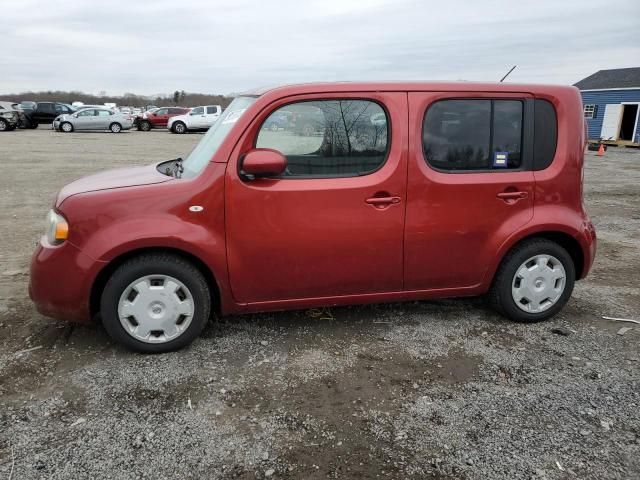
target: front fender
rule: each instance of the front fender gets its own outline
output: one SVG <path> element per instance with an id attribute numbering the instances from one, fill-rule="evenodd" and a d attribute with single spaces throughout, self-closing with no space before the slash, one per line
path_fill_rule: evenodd
<path id="1" fill-rule="evenodd" d="M 123 255 L 145 249 L 175 249 L 196 258 L 205 266 L 216 280 L 222 297 L 226 299 L 224 292 L 228 291 L 224 219 L 224 190 L 223 185 L 225 165 L 212 169 L 212 174 L 184 180 L 97 190 L 86 192 L 68 197 L 58 207 L 61 214 L 65 216 L 70 226 L 68 241 L 94 260 L 100 271 Z M 93 283 L 101 272 L 93 271 L 86 281 Z"/>
<path id="2" fill-rule="evenodd" d="M 226 251 L 224 244 L 224 236 L 211 231 L 203 225 L 185 222 L 177 218 L 169 219 L 158 216 L 150 216 L 143 219 L 117 222 L 99 230 L 83 245 L 82 252 L 95 260 L 99 268 L 93 271 L 91 281 L 92 285 L 103 270 L 108 267 L 120 257 L 134 252 L 152 249 L 168 249 L 180 251 L 198 259 L 208 268 L 215 281 L 220 296 L 222 311 L 226 310 L 231 300 L 226 293 L 229 289 L 227 283 Z M 138 232 L 144 232 L 143 236 Z"/>

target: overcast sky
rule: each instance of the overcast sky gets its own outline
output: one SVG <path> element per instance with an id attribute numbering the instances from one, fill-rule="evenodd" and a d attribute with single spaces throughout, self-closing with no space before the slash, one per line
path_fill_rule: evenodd
<path id="1" fill-rule="evenodd" d="M 496 81 L 515 63 L 518 67 L 508 79 L 513 82 L 538 82 L 571 84 L 600 69 L 640 66 L 640 0 L 543 0 L 513 1 L 315 0 L 123 0 L 95 1 L 77 0 L 0 0 L 0 20 L 2 27 L 0 54 L 0 93 L 15 93 L 30 90 L 77 90 L 90 92 L 154 94 L 179 91 L 225 94 L 277 83 L 344 80 L 469 80 Z"/>

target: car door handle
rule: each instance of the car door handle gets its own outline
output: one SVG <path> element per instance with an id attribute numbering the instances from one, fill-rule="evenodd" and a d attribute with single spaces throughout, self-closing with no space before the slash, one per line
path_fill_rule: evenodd
<path id="1" fill-rule="evenodd" d="M 401 203 L 401 198 L 398 196 L 382 196 L 380 197 L 371 197 L 366 199 L 365 202 L 377 208 L 383 208 L 392 205 Z"/>
<path id="2" fill-rule="evenodd" d="M 511 191 L 507 192 L 501 192 L 497 194 L 497 197 L 504 200 L 511 199 L 524 199 L 528 197 L 528 192 L 520 191 Z"/>
<path id="3" fill-rule="evenodd" d="M 512 205 L 516 203 L 520 200 L 528 198 L 528 192 L 522 191 L 505 191 L 497 194 L 496 196 L 507 204 Z"/>

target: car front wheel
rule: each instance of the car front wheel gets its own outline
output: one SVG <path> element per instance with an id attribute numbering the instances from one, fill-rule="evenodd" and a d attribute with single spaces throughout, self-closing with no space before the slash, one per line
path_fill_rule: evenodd
<path id="1" fill-rule="evenodd" d="M 72 124 L 68 122 L 63 122 L 60 126 L 60 128 L 63 132 L 68 133 L 74 132 L 73 131 L 74 129 Z"/>
<path id="2" fill-rule="evenodd" d="M 104 327 L 112 338 L 130 349 L 145 353 L 163 353 L 181 348 L 192 342 L 200 333 L 208 321 L 211 307 L 211 299 L 207 282 L 201 272 L 192 264 L 181 257 L 168 254 L 145 254 L 127 261 L 117 268 L 105 285 L 101 300 L 101 311 Z"/>
<path id="3" fill-rule="evenodd" d="M 9 123 L 4 119 L 0 118 L 0 131 L 9 131 L 10 129 Z"/>
<path id="4" fill-rule="evenodd" d="M 184 134 L 186 131 L 186 125 L 182 122 L 175 122 L 172 126 L 171 130 L 175 133 L 180 134 Z"/>
<path id="5" fill-rule="evenodd" d="M 564 248 L 555 242 L 540 237 L 522 242 L 509 252 L 503 260 L 496 274 L 489 296 L 490 303 L 499 312 L 510 319 L 519 322 L 531 323 L 545 320 L 555 315 L 564 307 L 572 293 L 575 281 L 575 268 L 572 258 Z"/>
<path id="6" fill-rule="evenodd" d="M 122 127 L 119 123 L 115 122 L 110 125 L 109 130 L 113 133 L 120 133 L 122 129 Z"/>

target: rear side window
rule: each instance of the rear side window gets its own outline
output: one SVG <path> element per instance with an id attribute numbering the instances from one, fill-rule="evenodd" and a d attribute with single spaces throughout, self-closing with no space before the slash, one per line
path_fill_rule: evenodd
<path id="1" fill-rule="evenodd" d="M 457 99 L 437 101 L 427 109 L 423 123 L 423 147 L 426 160 L 434 168 L 446 171 L 463 171 L 517 169 L 522 166 L 523 100 Z"/>
<path id="2" fill-rule="evenodd" d="M 534 152 L 533 156 L 534 170 L 541 170 L 547 168 L 552 162 L 555 155 L 557 140 L 557 118 L 555 109 L 549 101 L 540 99 L 535 99 L 534 129 Z"/>
<path id="3" fill-rule="evenodd" d="M 214 106 L 210 106 L 206 107 L 206 113 L 209 114 L 216 114 L 217 112 L 217 108 Z"/>
<path id="4" fill-rule="evenodd" d="M 381 167 L 385 162 L 389 146 L 388 123 L 387 114 L 381 106 L 373 101 L 345 99 L 306 101 L 287 105 L 273 112 L 262 124 L 256 142 L 256 147 L 274 149 L 286 156 L 288 166 L 283 178 L 345 177 L 369 174 Z"/>

